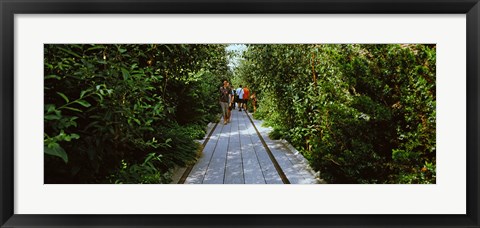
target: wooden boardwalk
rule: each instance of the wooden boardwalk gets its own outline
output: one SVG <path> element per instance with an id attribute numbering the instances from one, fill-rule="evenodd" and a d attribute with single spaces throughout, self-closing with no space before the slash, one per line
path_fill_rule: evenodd
<path id="1" fill-rule="evenodd" d="M 185 180 L 184 184 L 282 184 L 286 183 L 297 184 L 310 184 L 319 183 L 303 157 L 285 143 L 277 140 L 270 140 L 267 135 L 270 129 L 261 126 L 261 122 L 252 118 L 245 112 L 236 110 L 232 110 L 231 124 L 223 125 L 223 119 L 214 129 L 207 143 L 204 148 L 201 156 L 197 162 L 193 167 Z M 271 155 L 266 151 L 270 149 Z"/>

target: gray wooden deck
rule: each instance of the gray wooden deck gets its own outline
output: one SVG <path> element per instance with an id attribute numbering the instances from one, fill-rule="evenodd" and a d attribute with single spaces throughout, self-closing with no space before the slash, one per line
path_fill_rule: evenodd
<path id="1" fill-rule="evenodd" d="M 255 129 L 246 113 L 236 110 L 232 110 L 231 124 L 223 125 L 223 119 L 216 127 L 204 148 L 201 156 L 186 179 L 184 184 L 283 184 L 282 180 L 259 137 Z M 261 126 L 261 121 L 252 118 L 253 122 L 287 178 L 291 184 L 313 184 L 318 182 L 308 164 L 302 156 L 295 152 L 293 148 L 286 143 L 278 140 L 270 140 L 267 135 L 271 129 L 267 128 Z"/>

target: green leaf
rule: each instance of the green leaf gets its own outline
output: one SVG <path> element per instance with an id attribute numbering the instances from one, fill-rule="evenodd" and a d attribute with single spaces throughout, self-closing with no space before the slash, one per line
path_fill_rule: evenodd
<path id="1" fill-rule="evenodd" d="M 46 120 L 57 120 L 61 119 L 61 117 L 56 115 L 45 115 L 44 118 Z"/>
<path id="2" fill-rule="evenodd" d="M 139 125 L 141 125 L 141 124 L 140 120 L 139 120 L 135 118 L 132 119 Z"/>
<path id="3" fill-rule="evenodd" d="M 100 94 L 96 93 L 93 95 L 97 95 L 100 99 L 100 102 L 104 101 L 103 100 L 103 96 Z"/>
<path id="4" fill-rule="evenodd" d="M 58 47 L 59 49 L 78 58 L 82 58 L 81 56 L 74 52 L 70 50 L 64 48 Z"/>
<path id="5" fill-rule="evenodd" d="M 61 80 L 61 77 L 56 75 L 48 75 L 44 77 L 45 81 L 47 79 L 54 79 Z"/>
<path id="6" fill-rule="evenodd" d="M 66 106 L 66 107 L 63 108 L 67 109 L 78 112 L 84 112 L 82 110 L 75 108 Z"/>
<path id="7" fill-rule="evenodd" d="M 59 157 L 63 159 L 65 163 L 68 163 L 68 156 L 64 149 L 57 143 L 51 143 L 47 146 L 44 146 L 44 151 L 45 153 L 50 155 Z"/>
<path id="8" fill-rule="evenodd" d="M 83 106 L 88 108 L 89 107 L 92 105 L 88 102 L 84 100 L 78 100 L 74 102 L 77 103 Z"/>
<path id="9" fill-rule="evenodd" d="M 53 104 L 46 104 L 45 107 L 46 110 L 47 108 L 47 113 L 50 113 L 55 111 L 56 109 L 55 110 L 55 105 Z"/>
<path id="10" fill-rule="evenodd" d="M 69 136 L 73 139 L 78 139 L 81 137 L 77 134 L 73 133 Z"/>
<path id="11" fill-rule="evenodd" d="M 102 45 L 96 45 L 92 47 L 87 49 L 87 51 L 89 51 L 98 49 L 102 49 L 106 48 Z"/>
<path id="12" fill-rule="evenodd" d="M 69 102 L 69 101 L 68 97 L 64 94 L 60 92 L 57 92 L 57 94 L 61 96 L 68 104 Z"/>
<path id="13" fill-rule="evenodd" d="M 128 79 L 130 75 L 127 69 L 123 68 L 121 68 L 122 73 L 124 80 L 127 80 Z"/>
<path id="14" fill-rule="evenodd" d="M 83 90 L 82 92 L 81 90 L 80 97 L 81 98 L 83 98 L 85 94 L 87 91 L 88 90 Z"/>
<path id="15" fill-rule="evenodd" d="M 149 153 L 144 161 L 143 165 L 144 165 L 150 161 L 156 154 L 154 153 Z"/>

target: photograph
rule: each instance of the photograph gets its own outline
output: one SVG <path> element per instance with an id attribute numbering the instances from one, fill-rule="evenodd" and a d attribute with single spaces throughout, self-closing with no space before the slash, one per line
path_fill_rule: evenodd
<path id="1" fill-rule="evenodd" d="M 331 44 L 327 43 L 279 44 L 251 43 L 183 44 L 63 44 L 51 43 L 44 46 L 44 184 L 436 184 L 436 44 L 427 43 L 371 44 Z"/>
<path id="2" fill-rule="evenodd" d="M 479 167 L 479 114 L 480 0 L 397 0 L 391 1 L 341 0 L 206 1 L 124 0 L 73 1 L 59 0 L 0 0 L 0 127 L 0 227 L 278 227 L 291 228 L 314 227 L 423 227 L 480 228 Z"/>

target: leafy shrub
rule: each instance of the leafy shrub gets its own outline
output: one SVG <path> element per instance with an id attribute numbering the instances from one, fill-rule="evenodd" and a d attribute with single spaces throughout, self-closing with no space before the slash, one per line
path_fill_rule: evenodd
<path id="1" fill-rule="evenodd" d="M 271 140 L 276 140 L 281 139 L 283 135 L 280 130 L 277 129 L 279 128 L 276 128 L 268 134 L 269 138 L 273 139 Z"/>
<path id="2" fill-rule="evenodd" d="M 436 45 L 396 45 L 323 45 L 319 44 L 297 45 L 255 45 L 248 46 L 236 75 L 237 81 L 251 85 L 252 90 L 257 92 L 260 106 L 255 117 L 263 118 L 267 124 L 275 129 L 271 136 L 287 139 L 308 158 L 314 169 L 321 171 L 323 179 L 331 183 L 435 183 L 436 136 L 435 131 L 436 116 L 435 85 Z"/>
<path id="3" fill-rule="evenodd" d="M 154 183 L 167 181 L 168 170 L 177 165 L 185 165 L 195 160 L 197 145 L 193 140 L 204 136 L 204 128 L 220 110 L 216 101 L 217 86 L 225 76 L 229 75 L 225 45 L 172 45 L 150 44 L 146 45 L 130 44 L 94 45 L 80 44 L 57 45 L 49 44 L 44 46 L 44 91 L 45 109 L 44 113 L 45 183 L 111 183 L 112 175 L 119 177 L 118 181 L 124 183 Z M 128 167 L 120 166 L 123 162 Z M 149 162 L 153 162 L 154 170 Z"/>
<path id="4" fill-rule="evenodd" d="M 110 182 L 117 184 L 150 184 L 167 183 L 171 182 L 171 173 L 167 172 L 162 175 L 161 171 L 156 167 L 162 163 L 161 155 L 158 155 L 154 153 L 149 153 L 146 157 L 143 163 L 130 165 L 123 160 L 121 162 L 121 167 L 118 172 L 110 177 Z"/>

